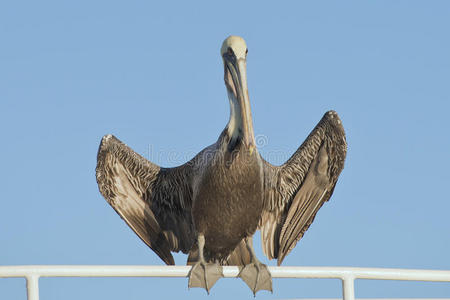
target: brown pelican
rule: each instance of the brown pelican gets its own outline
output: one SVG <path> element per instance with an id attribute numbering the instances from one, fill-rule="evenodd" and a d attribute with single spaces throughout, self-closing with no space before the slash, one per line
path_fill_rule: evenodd
<path id="1" fill-rule="evenodd" d="M 170 251 L 189 253 L 188 264 L 193 264 L 189 277 L 189 287 L 203 287 L 208 291 L 222 275 L 222 265 L 242 265 L 239 275 L 255 293 L 260 289 L 272 290 L 272 281 L 267 267 L 256 258 L 252 243 L 252 235 L 259 227 L 262 237 L 263 251 L 269 259 L 277 258 L 279 266 L 285 257 L 290 252 L 312 223 L 319 208 L 331 197 L 339 175 L 343 168 L 346 154 L 346 143 L 344 129 L 336 111 L 327 112 L 303 143 L 287 162 L 280 166 L 273 166 L 262 158 L 256 148 L 247 86 L 246 69 L 247 45 L 241 37 L 230 36 L 223 43 L 221 50 L 224 66 L 224 78 L 231 109 L 229 122 L 214 144 L 206 148 L 184 165 L 173 168 L 162 168 L 146 160 L 112 135 L 104 135 L 99 148 L 96 174 L 100 192 L 121 217 L 148 246 L 169 266 L 175 263 Z"/>

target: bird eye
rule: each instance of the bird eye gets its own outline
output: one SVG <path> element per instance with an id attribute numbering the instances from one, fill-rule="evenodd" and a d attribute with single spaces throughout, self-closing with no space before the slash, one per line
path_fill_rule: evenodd
<path id="1" fill-rule="evenodd" d="M 245 53 L 248 54 L 248 48 L 247 48 Z"/>
<path id="2" fill-rule="evenodd" d="M 232 51 L 231 47 L 227 47 L 229 48 L 227 50 L 228 54 L 232 55 L 233 53 L 233 49 Z"/>

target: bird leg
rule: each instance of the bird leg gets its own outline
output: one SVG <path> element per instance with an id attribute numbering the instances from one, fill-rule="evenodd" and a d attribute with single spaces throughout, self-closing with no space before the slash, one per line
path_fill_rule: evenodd
<path id="1" fill-rule="evenodd" d="M 214 263 L 206 263 L 203 252 L 204 248 L 205 240 L 204 235 L 200 234 L 199 233 L 198 237 L 199 259 L 192 267 L 188 275 L 189 279 L 188 287 L 200 287 L 206 289 L 208 294 L 213 285 L 216 283 L 219 278 L 223 277 L 223 267 L 216 262 Z"/>
<path id="2" fill-rule="evenodd" d="M 258 260 L 254 251 L 253 246 L 252 237 L 246 237 L 246 245 L 251 255 L 251 262 L 245 266 L 240 272 L 238 276 L 246 283 L 253 292 L 254 297 L 259 290 L 267 290 L 272 292 L 272 278 L 270 273 L 266 265 L 262 263 Z"/>

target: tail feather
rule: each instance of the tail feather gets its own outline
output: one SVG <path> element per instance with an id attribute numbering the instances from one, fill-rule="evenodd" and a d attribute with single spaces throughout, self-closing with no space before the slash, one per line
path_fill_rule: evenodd
<path id="1" fill-rule="evenodd" d="M 225 259 L 221 261 L 221 265 L 236 266 L 241 266 L 249 264 L 251 261 L 251 255 L 246 245 L 245 239 L 243 239 L 237 246 L 231 254 Z M 199 253 L 197 244 L 194 244 L 191 249 L 187 261 L 187 265 L 193 265 L 198 261 L 199 257 Z M 205 254 L 205 260 L 208 262 L 213 262 L 213 260 Z"/>
<path id="2" fill-rule="evenodd" d="M 245 239 L 243 239 L 234 250 L 228 257 L 224 263 L 224 265 L 229 265 L 240 266 L 249 264 L 251 261 L 251 255 L 246 245 Z"/>

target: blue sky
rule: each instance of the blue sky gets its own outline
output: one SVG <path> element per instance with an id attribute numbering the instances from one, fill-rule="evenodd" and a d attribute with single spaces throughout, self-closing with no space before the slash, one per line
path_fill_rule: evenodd
<path id="1" fill-rule="evenodd" d="M 248 45 L 248 78 L 255 133 L 264 137 L 266 142 L 259 150 L 272 163 L 281 163 L 297 148 L 327 110 L 334 109 L 339 113 L 345 127 L 349 146 L 346 165 L 332 198 L 320 211 L 314 223 L 283 265 L 305 266 L 345 266 L 450 269 L 450 198 L 448 190 L 450 179 L 450 84 L 450 1 L 294 1 L 281 3 L 232 1 L 171 2 L 128 1 L 5 1 L 0 4 L 0 93 L 1 171 L 0 265 L 32 264 L 162 264 L 158 257 L 140 241 L 99 194 L 94 173 L 98 144 L 103 134 L 112 133 L 153 162 L 169 167 L 181 164 L 216 139 L 228 120 L 229 112 L 219 52 L 222 41 L 231 34 L 244 36 Z M 203 290 L 187 291 L 187 279 L 41 279 L 41 299 L 144 299 L 155 298 L 212 299 L 253 298 L 242 280 L 220 279 L 208 298 Z M 370 281 L 356 281 L 357 297 L 450 297 L 450 284 Z M 298 280 L 274 279 L 274 294 L 261 292 L 257 299 L 307 297 L 340 297 L 340 282 L 336 280 Z M 0 299 L 25 299 L 24 279 L 0 279 Z M 185 264 L 185 255 L 175 255 L 176 263 Z M 259 258 L 263 258 L 257 238 Z"/>

